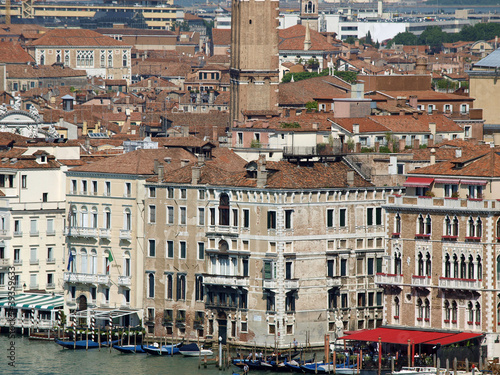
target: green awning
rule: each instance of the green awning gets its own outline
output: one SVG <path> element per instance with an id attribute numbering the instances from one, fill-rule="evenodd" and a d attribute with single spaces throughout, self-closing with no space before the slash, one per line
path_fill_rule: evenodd
<path id="1" fill-rule="evenodd" d="M 48 310 L 60 308 L 64 307 L 64 297 L 60 295 L 44 294 L 22 293 L 15 295 L 13 303 L 15 304 L 11 305 L 12 301 L 7 297 L 0 299 L 0 307 L 8 307 L 10 306 L 14 308 L 33 308 L 41 310 Z"/>

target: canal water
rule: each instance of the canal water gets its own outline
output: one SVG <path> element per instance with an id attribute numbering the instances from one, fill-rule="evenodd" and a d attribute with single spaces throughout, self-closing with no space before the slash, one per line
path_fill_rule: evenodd
<path id="1" fill-rule="evenodd" d="M 0 361 L 0 374 L 68 374 L 82 375 L 119 374 L 148 375 L 165 374 L 182 375 L 186 374 L 219 375 L 230 375 L 234 372 L 241 373 L 237 367 L 233 366 L 221 372 L 212 365 L 205 368 L 198 369 L 198 358 L 189 358 L 178 355 L 172 357 L 162 356 L 154 356 L 143 354 L 121 354 L 113 348 L 110 354 L 109 348 L 86 350 L 73 350 L 63 349 L 52 341 L 38 341 L 30 340 L 26 337 L 17 336 L 15 340 L 15 367 L 9 366 L 10 340 L 6 334 L 1 334 L 0 339 L 1 356 Z M 274 375 L 274 373 L 266 371 L 265 375 Z"/>

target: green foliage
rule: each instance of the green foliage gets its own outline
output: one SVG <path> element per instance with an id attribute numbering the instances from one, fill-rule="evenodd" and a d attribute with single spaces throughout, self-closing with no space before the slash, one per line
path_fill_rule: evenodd
<path id="1" fill-rule="evenodd" d="M 365 43 L 369 44 L 373 44 L 372 36 L 371 35 L 370 31 L 368 31 L 365 38 Z"/>
<path id="2" fill-rule="evenodd" d="M 253 148 L 261 148 L 262 146 L 261 142 L 256 139 L 253 139 L 251 142 L 250 147 Z"/>
<path id="3" fill-rule="evenodd" d="M 379 148 L 379 152 L 382 153 L 391 153 L 391 151 L 388 146 L 380 146 Z"/>
<path id="4" fill-rule="evenodd" d="M 210 21 L 208 21 L 205 19 L 203 20 L 204 26 L 205 26 L 207 31 L 207 35 L 209 39 L 212 39 L 212 30 L 214 27 L 214 20 Z"/>
<path id="5" fill-rule="evenodd" d="M 441 43 L 451 43 L 459 41 L 467 41 L 490 40 L 495 38 L 495 36 L 500 35 L 500 24 L 496 23 L 479 23 L 473 26 L 464 26 L 461 31 L 457 33 L 447 33 L 442 31 L 440 27 L 436 26 L 428 26 L 421 35 L 417 36 L 409 32 L 398 33 L 388 44 L 390 47 L 392 44 L 413 45 L 428 45 L 435 49 L 440 49 Z M 453 2 L 453 6 L 462 0 L 449 0 Z M 490 0 L 482 0 L 486 2 Z"/>
<path id="6" fill-rule="evenodd" d="M 351 151 L 354 150 L 355 144 L 355 142 L 353 138 L 349 137 L 347 141 L 346 142 L 347 145 L 349 150 Z"/>
<path id="7" fill-rule="evenodd" d="M 317 69 L 319 66 L 319 61 L 315 58 L 311 58 L 307 61 L 306 65 L 310 68 Z"/>
<path id="8" fill-rule="evenodd" d="M 357 39 L 355 37 L 351 36 L 347 37 L 344 41 L 346 41 L 344 42 L 350 44 L 354 44 Z"/>
<path id="9" fill-rule="evenodd" d="M 455 90 L 459 87 L 458 83 L 450 80 L 448 79 L 440 79 L 442 80 L 438 80 L 435 85 L 438 89 Z"/>
<path id="10" fill-rule="evenodd" d="M 418 146 L 420 147 L 418 148 L 422 149 L 426 149 L 428 146 L 426 144 L 422 144 Z"/>
<path id="11" fill-rule="evenodd" d="M 317 152 L 320 153 L 326 149 L 327 145 L 326 143 L 318 143 L 317 146 Z"/>
<path id="12" fill-rule="evenodd" d="M 370 147 L 362 147 L 361 149 L 361 153 L 370 153 L 374 152 L 374 149 Z"/>
<path id="13" fill-rule="evenodd" d="M 306 103 L 306 107 L 307 111 L 317 111 L 318 107 L 318 102 L 316 101 L 310 101 Z"/>
<path id="14" fill-rule="evenodd" d="M 174 21 L 171 26 L 171 31 L 175 31 L 175 30 L 178 26 L 180 29 L 180 31 L 190 31 L 190 29 L 189 25 L 187 21 L 180 22 L 176 21 Z"/>
<path id="15" fill-rule="evenodd" d="M 335 70 L 334 75 L 351 84 L 356 83 L 358 74 L 357 72 L 345 71 L 336 71 Z"/>
<path id="16" fill-rule="evenodd" d="M 321 76 L 327 76 L 328 74 L 328 69 L 324 69 L 323 71 L 319 73 L 313 72 L 309 72 L 289 73 L 285 74 L 282 79 L 282 83 L 290 82 L 292 77 L 292 75 L 295 82 L 302 80 L 316 77 Z"/>
<path id="17" fill-rule="evenodd" d="M 72 92 L 72 93 L 76 91 L 75 87 L 73 86 L 70 87 L 70 92 Z"/>
<path id="18" fill-rule="evenodd" d="M 284 122 L 280 124 L 281 129 L 282 128 L 299 128 L 301 127 L 299 123 L 298 122 L 294 122 L 288 123 Z M 253 147 L 252 145 L 251 147 Z"/>

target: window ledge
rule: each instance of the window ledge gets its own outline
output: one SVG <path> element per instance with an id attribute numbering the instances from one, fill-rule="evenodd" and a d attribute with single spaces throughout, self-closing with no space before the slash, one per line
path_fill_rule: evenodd
<path id="1" fill-rule="evenodd" d="M 430 238 L 430 234 L 416 234 L 415 237 L 417 239 L 428 239 Z"/>

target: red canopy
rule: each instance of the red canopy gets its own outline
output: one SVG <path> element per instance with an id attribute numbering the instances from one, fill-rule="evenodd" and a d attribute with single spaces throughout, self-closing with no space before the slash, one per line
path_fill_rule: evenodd
<path id="1" fill-rule="evenodd" d="M 340 338 L 344 340 L 365 341 L 378 342 L 379 338 L 385 343 L 389 343 L 407 345 L 409 339 L 412 344 L 430 344 L 434 345 L 438 343 L 444 345 L 465 340 L 480 336 L 482 334 L 464 333 L 441 332 L 388 328 L 380 327 L 372 330 L 366 330 L 357 332 Z"/>
<path id="2" fill-rule="evenodd" d="M 434 178 L 418 177 L 408 177 L 408 178 L 404 184 L 405 187 L 429 187 L 432 183 L 434 180 Z"/>

